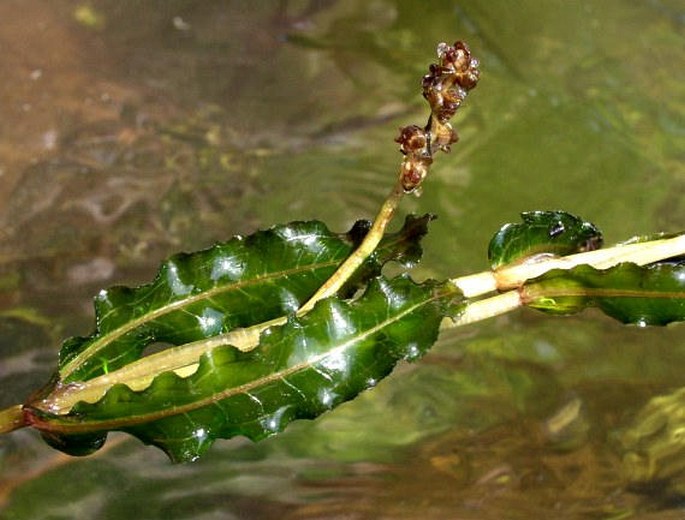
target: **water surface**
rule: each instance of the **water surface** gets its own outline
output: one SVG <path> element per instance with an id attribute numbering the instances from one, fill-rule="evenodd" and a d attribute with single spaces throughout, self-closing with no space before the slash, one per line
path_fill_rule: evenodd
<path id="1" fill-rule="evenodd" d="M 597 223 L 609 243 L 657 230 L 685 229 L 685 36 L 685 11 L 680 1 L 370 1 L 264 2 L 5 0 L 0 5 L 2 60 L 0 143 L 0 374 L 2 407 L 20 401 L 49 377 L 62 338 L 92 330 L 91 298 L 101 287 L 149 281 L 162 258 L 280 222 L 317 217 L 339 231 L 374 213 L 392 182 L 400 159 L 394 140 L 399 126 L 426 121 L 419 81 L 441 40 L 466 39 L 482 63 L 482 80 L 454 121 L 462 138 L 449 156 L 439 157 L 421 198 L 404 201 L 403 210 L 437 214 L 417 276 L 445 277 L 484 269 L 487 242 L 496 229 L 528 209 L 564 209 Z M 559 320 L 524 311 L 446 335 L 421 362 L 403 366 L 374 390 L 315 421 L 293 424 L 284 434 L 255 445 L 241 439 L 218 441 L 204 461 L 172 467 L 162 454 L 123 436 L 112 435 L 106 449 L 91 458 L 71 459 L 48 450 L 33 431 L 21 431 L 0 439 L 3 518 L 495 518 L 681 518 L 685 449 L 666 441 L 669 464 L 645 486 L 633 486 L 622 465 L 625 431 L 636 426 L 637 414 L 651 399 L 684 386 L 685 328 L 643 329 L 622 326 L 593 312 Z"/>

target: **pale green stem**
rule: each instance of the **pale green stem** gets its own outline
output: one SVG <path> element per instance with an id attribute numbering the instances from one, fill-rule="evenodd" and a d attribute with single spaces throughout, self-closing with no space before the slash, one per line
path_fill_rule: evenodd
<path id="1" fill-rule="evenodd" d="M 242 328 L 217 336 L 166 349 L 157 353 L 146 356 L 116 370 L 83 382 L 68 383 L 57 387 L 50 394 L 48 408 L 52 411 L 69 409 L 78 401 L 95 402 L 101 398 L 107 390 L 115 384 L 124 383 L 132 390 L 137 391 L 146 389 L 158 374 L 171 371 L 182 377 L 190 376 L 198 369 L 200 356 L 220 346 L 230 345 L 238 350 L 245 352 L 252 350 L 258 345 L 260 335 L 266 328 L 284 324 L 288 318 L 281 317 L 247 328 Z"/>
<path id="2" fill-rule="evenodd" d="M 446 320 L 442 323 L 441 328 L 454 328 L 467 325 L 505 314 L 523 306 L 519 291 L 514 290 L 473 302 L 468 302 L 466 307 L 460 315 L 453 319 Z"/>
<path id="3" fill-rule="evenodd" d="M 639 265 L 644 265 L 685 254 L 685 234 L 673 238 L 662 239 L 639 243 L 627 244 L 561 257 L 542 255 L 533 258 L 529 261 L 519 264 L 506 266 L 494 271 L 487 271 L 450 280 L 452 284 L 458 287 L 466 298 L 472 298 L 496 291 L 501 291 L 519 287 L 527 281 L 542 275 L 553 269 L 563 269 L 567 270 L 580 265 L 589 265 L 597 269 L 606 269 L 621 263 L 633 263 Z"/>
<path id="4" fill-rule="evenodd" d="M 506 292 L 480 300 L 469 302 L 462 313 L 455 320 L 445 320 L 443 328 L 459 327 L 480 321 L 515 310 L 523 305 L 518 290 L 524 283 L 553 269 L 566 269 L 585 264 L 601 269 L 628 262 L 643 265 L 685 254 L 685 236 L 634 244 L 616 246 L 611 248 L 562 257 L 538 257 L 536 261 L 504 267 L 497 271 L 488 271 L 450 280 L 469 299 L 499 290 Z M 244 329 L 239 329 L 223 335 L 173 348 L 148 356 L 108 374 L 90 380 L 86 383 L 75 383 L 55 389 L 50 396 L 48 409 L 62 413 L 69 409 L 78 401 L 95 402 L 115 383 L 124 383 L 133 390 L 141 390 L 147 387 L 159 372 L 174 371 L 181 377 L 189 376 L 197 370 L 200 356 L 221 345 L 231 345 L 244 352 L 251 350 L 258 345 L 260 333 L 268 327 L 284 324 L 286 318 L 282 317 Z M 14 412 L 17 421 L 21 421 L 20 408 Z"/>
<path id="5" fill-rule="evenodd" d="M 0 411 L 0 433 L 7 433 L 27 426 L 24 420 L 23 405 L 15 405 Z"/>
<path id="6" fill-rule="evenodd" d="M 383 237 L 388 224 L 392 219 L 404 193 L 401 183 L 398 181 L 382 205 L 369 231 L 360 245 L 338 268 L 335 272 L 299 310 L 296 314 L 301 315 L 311 310 L 318 301 L 335 295 L 345 283 L 373 252 Z"/>

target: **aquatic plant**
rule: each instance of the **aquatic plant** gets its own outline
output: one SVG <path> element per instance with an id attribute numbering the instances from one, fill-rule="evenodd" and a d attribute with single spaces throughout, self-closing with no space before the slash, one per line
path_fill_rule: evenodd
<path id="1" fill-rule="evenodd" d="M 25 402 L 0 412 L 0 431 L 6 433 L 26 426 L 38 430 L 50 445 L 74 456 L 92 453 L 104 444 L 109 431 L 123 431 L 164 450 L 173 461 L 195 461 L 218 439 L 242 435 L 256 441 L 279 432 L 295 419 L 312 419 L 376 385 L 401 361 L 415 361 L 429 350 L 442 330 L 480 321 L 525 306 L 556 315 L 574 314 L 592 305 L 621 322 L 639 326 L 660 325 L 685 319 L 685 234 L 636 238 L 606 249 L 597 226 L 564 211 L 535 211 L 522 214 L 522 222 L 504 225 L 490 241 L 488 270 L 444 280 L 415 281 L 405 272 L 391 278 L 382 272 L 386 263 L 396 262 L 406 271 L 421 259 L 421 239 L 428 231 L 433 215 L 409 216 L 397 233 L 385 231 L 404 195 L 421 193 L 436 155 L 449 150 L 459 139 L 450 122 L 480 79 L 479 65 L 464 42 L 438 45 L 438 59 L 422 79 L 422 92 L 431 110 L 426 124 L 403 127 L 397 140 L 403 157 L 393 186 L 373 222 L 360 221 L 347 233 L 333 233 L 322 222 L 293 222 L 232 239 L 200 252 L 177 254 L 163 263 L 154 281 L 136 288 L 116 287 L 101 291 L 95 299 L 96 329 L 90 336 L 71 338 L 63 343 L 55 376 Z"/>

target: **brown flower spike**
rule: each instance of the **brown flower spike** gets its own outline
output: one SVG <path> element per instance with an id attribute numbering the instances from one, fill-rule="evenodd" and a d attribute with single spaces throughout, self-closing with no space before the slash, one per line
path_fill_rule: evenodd
<path id="1" fill-rule="evenodd" d="M 480 75 L 478 59 L 473 58 L 466 43 L 458 41 L 452 46 L 442 43 L 437 46 L 438 62 L 430 65 L 428 74 L 424 76 L 422 81 L 423 95 L 431 107 L 431 115 L 425 128 L 412 125 L 400 129 L 400 135 L 396 140 L 400 145 L 400 150 L 405 156 L 400 169 L 400 181 L 405 192 L 416 192 L 427 175 L 435 151 L 440 150 L 449 152 L 451 144 L 457 142 L 458 136 L 449 122 L 465 99 L 469 91 L 476 86 Z"/>
<path id="2" fill-rule="evenodd" d="M 442 42 L 437 47 L 438 63 L 432 64 L 422 81 L 423 94 L 431 106 L 431 114 L 425 127 L 413 125 L 402 128 L 396 142 L 400 143 L 400 150 L 404 156 L 397 181 L 379 210 L 370 229 L 362 242 L 352 254 L 340 265 L 336 271 L 297 312 L 301 315 L 312 309 L 317 302 L 336 293 L 370 254 L 376 249 L 403 196 L 407 193 L 419 194 L 424 180 L 433 161 L 433 155 L 438 149 L 448 153 L 451 144 L 457 142 L 457 136 L 449 121 L 464 100 L 469 90 L 476 86 L 479 76 L 478 61 L 472 57 L 466 43 L 458 41 L 452 47 Z"/>

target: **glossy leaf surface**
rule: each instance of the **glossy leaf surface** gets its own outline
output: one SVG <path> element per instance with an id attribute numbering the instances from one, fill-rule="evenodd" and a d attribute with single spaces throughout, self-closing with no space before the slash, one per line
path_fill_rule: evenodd
<path id="1" fill-rule="evenodd" d="M 155 279 L 150 283 L 137 288 L 117 287 L 101 291 L 95 300 L 96 331 L 88 337 L 76 337 L 65 342 L 60 353 L 59 374 L 62 382 L 85 381 L 116 370 L 140 358 L 147 346 L 154 344 L 179 345 L 219 335 L 239 327 L 247 327 L 293 312 L 310 297 L 363 238 L 369 227 L 368 221 L 359 221 L 348 234 L 334 234 L 320 221 L 284 224 L 246 237 L 236 237 L 229 241 L 195 253 L 175 255 L 163 263 Z M 395 259 L 408 266 L 419 260 L 421 252 L 418 242 L 425 233 L 431 216 L 420 217 L 409 216 L 400 232 L 386 236 L 379 247 L 359 270 L 347 286 L 348 291 L 378 273 L 385 262 Z"/>
<path id="2" fill-rule="evenodd" d="M 53 446 L 74 453 L 82 453 L 101 446 L 108 430 L 122 430 L 161 448 L 175 461 L 188 461 L 198 458 L 216 439 L 242 435 L 257 440 L 282 430 L 291 420 L 315 417 L 373 386 L 390 372 L 398 361 L 417 359 L 435 342 L 443 317 L 456 315 L 462 307 L 462 296 L 451 286 L 428 282 L 420 285 L 403 276 L 389 281 L 383 278 L 375 279 L 360 298 L 353 301 L 332 298 L 319 302 L 312 311 L 300 318 L 291 317 L 285 325 L 270 328 L 263 332 L 259 347 L 249 352 L 241 352 L 228 345 L 218 347 L 203 356 L 196 373 L 184 378 L 169 372 L 160 374 L 146 390 L 135 392 L 124 385 L 113 386 L 97 404 L 78 403 L 68 415 L 53 415 L 33 408 L 31 421 Z"/>
<path id="3" fill-rule="evenodd" d="M 640 326 L 653 325 L 665 325 L 671 322 L 685 320 L 685 264 L 665 262 L 644 266 L 626 263 L 604 270 L 598 270 L 586 265 L 579 266 L 570 270 L 554 270 L 531 282 L 522 289 L 522 297 L 528 306 L 548 313 L 560 315 L 575 313 L 587 307 L 597 307 L 608 315 L 624 323 L 636 324 Z"/>
<path id="4" fill-rule="evenodd" d="M 503 226 L 491 239 L 488 250 L 488 258 L 493 270 L 502 265 L 509 264 L 542 253 L 547 253 L 560 256 L 597 249 L 602 245 L 602 234 L 593 224 L 563 211 L 534 211 L 521 213 L 522 223 L 510 223 Z"/>

